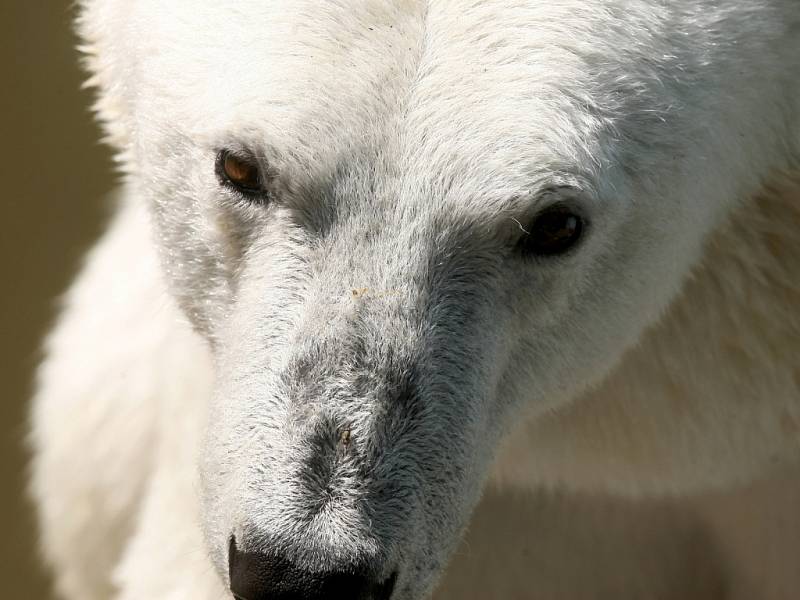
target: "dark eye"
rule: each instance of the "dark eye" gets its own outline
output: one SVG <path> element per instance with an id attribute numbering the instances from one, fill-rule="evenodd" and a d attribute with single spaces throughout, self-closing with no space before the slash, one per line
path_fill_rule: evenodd
<path id="1" fill-rule="evenodd" d="M 254 158 L 235 154 L 225 149 L 218 154 L 216 168 L 217 175 L 222 183 L 247 196 L 256 196 L 265 193 L 262 176 L 259 165 Z"/>
<path id="2" fill-rule="evenodd" d="M 576 244 L 581 238 L 585 228 L 584 220 L 572 210 L 565 206 L 555 206 L 540 212 L 525 229 L 526 233 L 519 241 L 519 247 L 523 254 L 533 256 L 550 256 L 564 253 Z"/>

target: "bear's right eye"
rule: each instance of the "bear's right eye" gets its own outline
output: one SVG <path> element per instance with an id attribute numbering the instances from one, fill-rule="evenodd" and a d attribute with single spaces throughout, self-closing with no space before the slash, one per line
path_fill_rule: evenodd
<path id="1" fill-rule="evenodd" d="M 223 150 L 217 155 L 216 168 L 217 176 L 221 183 L 250 199 L 258 199 L 266 195 L 261 169 L 255 158 Z"/>

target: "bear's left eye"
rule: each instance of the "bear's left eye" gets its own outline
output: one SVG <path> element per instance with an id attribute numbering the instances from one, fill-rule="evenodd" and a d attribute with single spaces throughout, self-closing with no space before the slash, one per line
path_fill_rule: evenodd
<path id="1" fill-rule="evenodd" d="M 248 197 L 262 196 L 265 192 L 260 166 L 255 158 L 244 155 L 235 154 L 227 149 L 218 153 L 216 164 L 216 172 L 219 179 L 222 184 L 230 187 Z"/>
<path id="2" fill-rule="evenodd" d="M 534 256 L 551 256 L 565 253 L 578 243 L 585 231 L 585 223 L 582 217 L 565 205 L 556 205 L 539 213 L 525 230 L 525 235 L 518 241 L 518 247 L 523 255 Z"/>

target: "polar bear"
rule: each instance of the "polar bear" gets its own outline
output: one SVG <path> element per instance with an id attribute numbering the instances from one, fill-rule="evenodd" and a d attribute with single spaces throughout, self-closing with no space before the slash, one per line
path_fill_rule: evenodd
<path id="1" fill-rule="evenodd" d="M 800 379 L 795 356 L 800 338 L 800 181 L 793 175 L 800 146 L 800 5 L 796 0 L 711 1 L 597 0 L 429 0 L 243 0 L 239 2 L 83 0 L 78 22 L 100 116 L 124 172 L 118 213 L 66 298 L 62 317 L 48 340 L 33 410 L 33 492 L 39 507 L 43 549 L 63 598 L 139 600 L 341 598 L 417 600 L 431 595 L 487 483 L 505 489 L 605 490 L 633 497 L 688 492 L 740 481 L 800 454 Z"/>

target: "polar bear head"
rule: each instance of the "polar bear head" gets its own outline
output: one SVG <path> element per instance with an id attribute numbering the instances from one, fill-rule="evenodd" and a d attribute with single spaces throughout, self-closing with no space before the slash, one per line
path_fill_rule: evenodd
<path id="1" fill-rule="evenodd" d="M 701 253 L 703 238 L 781 157 L 776 141 L 784 136 L 780 102 L 766 103 L 755 90 L 774 90 L 770 33 L 781 29 L 781 19 L 763 6 L 757 15 L 699 2 L 501 1 L 474 2 L 246 0 L 240 2 L 92 0 L 84 3 L 79 23 L 94 84 L 100 89 L 98 112 L 126 173 L 127 184 L 151 209 L 167 279 L 179 304 L 213 350 L 217 382 L 201 468 L 206 545 L 222 578 L 244 599 L 336 597 L 414 599 L 429 593 L 478 498 L 499 441 L 515 422 L 557 407 L 603 376 L 671 300 Z M 733 35 L 748 37 L 747 56 L 742 56 Z"/>

